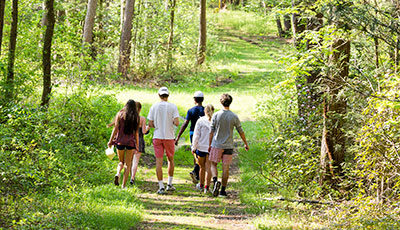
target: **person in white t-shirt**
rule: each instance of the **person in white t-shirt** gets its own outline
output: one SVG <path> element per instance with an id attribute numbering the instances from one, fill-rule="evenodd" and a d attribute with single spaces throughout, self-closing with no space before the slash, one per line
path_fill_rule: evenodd
<path id="1" fill-rule="evenodd" d="M 152 106 L 147 117 L 149 121 L 149 127 L 154 128 L 153 140 L 153 144 L 156 158 L 156 173 L 159 185 L 159 190 L 156 192 L 159 194 L 164 194 L 165 190 L 163 182 L 163 175 L 162 168 L 164 151 L 166 155 L 168 160 L 168 182 L 167 186 L 166 191 L 174 191 L 176 190 L 172 183 L 174 171 L 174 162 L 175 140 L 175 134 L 174 125 L 177 126 L 179 125 L 179 115 L 178 111 L 177 106 L 173 104 L 168 102 L 169 92 L 166 87 L 161 87 L 158 92 L 161 101 L 154 104 Z"/>

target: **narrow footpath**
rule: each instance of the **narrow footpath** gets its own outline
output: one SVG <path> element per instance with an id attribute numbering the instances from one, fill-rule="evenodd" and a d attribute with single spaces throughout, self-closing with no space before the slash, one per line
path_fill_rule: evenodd
<path id="1" fill-rule="evenodd" d="M 174 184 L 177 190 L 164 195 L 159 195 L 154 192 L 159 188 L 155 176 L 155 168 L 146 169 L 143 173 L 148 177 L 145 182 L 137 186 L 144 192 L 137 197 L 143 202 L 145 220 L 133 229 L 152 229 L 228 229 L 232 230 L 237 229 L 255 229 L 251 222 L 252 216 L 246 213 L 246 206 L 242 204 L 239 199 L 239 192 L 234 184 L 238 183 L 239 175 L 236 158 L 232 166 L 228 190 L 228 198 L 215 198 L 210 194 L 205 194 L 195 189 L 195 186 L 190 179 L 189 174 L 190 168 L 186 167 L 175 167 Z M 164 166 L 164 172 L 166 171 Z"/>

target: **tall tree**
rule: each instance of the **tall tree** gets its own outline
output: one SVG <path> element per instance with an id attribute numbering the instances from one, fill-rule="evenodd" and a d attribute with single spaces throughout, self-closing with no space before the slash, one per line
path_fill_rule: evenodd
<path id="1" fill-rule="evenodd" d="M 120 43 L 120 53 L 119 58 L 118 71 L 122 76 L 128 80 L 129 80 L 127 76 L 127 71 L 130 65 L 130 54 L 131 48 L 132 26 L 132 22 L 134 15 L 134 10 L 135 0 L 126 0 L 123 28 L 122 29 Z"/>
<path id="2" fill-rule="evenodd" d="M 283 35 L 283 30 L 281 21 L 280 14 L 275 14 L 275 18 L 277 26 L 279 38 L 280 36 L 282 39 Z"/>
<path id="3" fill-rule="evenodd" d="M 93 43 L 93 31 L 95 20 L 97 4 L 97 0 L 88 0 L 87 10 L 84 24 L 83 35 L 83 42 L 91 44 Z"/>
<path id="4" fill-rule="evenodd" d="M 54 0 L 45 0 L 46 7 L 47 13 L 46 17 L 47 19 L 47 23 L 44 38 L 44 44 L 42 54 L 43 76 L 43 86 L 42 99 L 41 106 L 47 106 L 49 102 L 51 90 L 51 50 L 52 40 L 54 32 L 55 21 L 54 4 Z"/>
<path id="5" fill-rule="evenodd" d="M 0 0 L 0 55 L 1 53 L 2 41 L 3 35 L 4 19 L 5 4 L 5 0 Z"/>
<path id="6" fill-rule="evenodd" d="M 175 12 L 176 0 L 169 0 L 170 4 L 170 30 L 168 42 L 168 55 L 167 70 L 171 69 L 172 65 L 172 51 L 173 47 L 174 31 L 174 26 Z"/>
<path id="7" fill-rule="evenodd" d="M 12 18 L 10 36 L 9 44 L 8 63 L 7 75 L 6 86 L 6 98 L 11 101 L 14 95 L 14 72 L 15 56 L 17 37 L 18 15 L 18 0 L 13 0 L 12 3 Z"/>
<path id="8" fill-rule="evenodd" d="M 206 43 L 207 39 L 206 30 L 207 25 L 206 22 L 206 4 L 207 0 L 200 0 L 200 23 L 199 36 L 198 53 L 198 57 L 197 62 L 200 66 L 205 60 L 206 50 Z"/>
<path id="9" fill-rule="evenodd" d="M 344 121 L 343 117 L 346 113 L 347 102 L 344 97 L 340 97 L 340 92 L 344 86 L 349 73 L 350 49 L 350 41 L 343 39 L 337 39 L 332 46 L 333 52 L 330 59 L 334 68 L 329 75 L 327 81 L 323 84 L 327 87 L 326 97 L 324 101 L 324 123 L 321 150 L 321 165 L 324 173 L 321 177 L 321 180 L 324 180 L 329 163 L 330 173 L 333 176 L 342 174 L 341 166 L 345 158 L 345 146 L 346 142 L 345 135 L 343 131 Z M 328 157 L 329 161 L 325 161 Z"/>

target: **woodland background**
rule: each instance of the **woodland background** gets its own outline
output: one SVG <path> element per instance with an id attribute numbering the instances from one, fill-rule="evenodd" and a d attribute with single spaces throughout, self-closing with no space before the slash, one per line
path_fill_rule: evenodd
<path id="1" fill-rule="evenodd" d="M 369 228 L 392 229 L 399 228 L 400 168 L 400 100 L 399 96 L 400 2 L 393 0 L 296 0 L 288 1 L 250 0 L 212 1 L 140 0 L 60 0 L 0 0 L 0 194 L 0 228 L 73 228 L 79 224 L 83 228 L 97 228 L 97 217 L 85 215 L 105 208 L 99 204 L 99 197 L 106 196 L 111 191 L 119 197 L 124 193 L 104 184 L 110 183 L 104 168 L 111 172 L 114 164 L 105 159 L 102 152 L 110 132 L 106 125 L 123 105 L 116 97 L 117 92 L 126 89 L 142 89 L 148 91 L 165 85 L 179 91 L 213 88 L 229 84 L 243 77 L 246 71 L 240 69 L 218 68 L 218 59 L 235 60 L 235 56 L 220 56 L 230 51 L 220 43 L 222 34 L 229 34 L 260 45 L 267 40 L 280 39 L 278 50 L 283 51 L 274 60 L 284 69 L 278 71 L 279 77 L 258 86 L 259 99 L 252 117 L 261 131 L 255 134 L 253 142 L 254 150 L 240 160 L 243 184 L 241 201 L 255 207 L 249 211 L 259 215 L 273 212 L 277 220 L 287 218 L 310 223 L 316 221 L 330 228 Z M 140 203 L 132 196 L 130 202 L 137 205 L 125 211 L 133 223 L 140 221 Z M 270 196 L 298 201 L 305 206 L 287 206 L 278 208 Z M 256 227 L 270 229 L 261 220 Z M 94 188 L 95 193 L 86 191 L 86 187 Z M 77 208 L 81 205 L 90 207 L 83 210 Z M 300 227 L 313 228 L 306 223 Z M 186 108 L 180 108 L 183 115 Z M 270 96 L 262 96 L 268 91 Z"/>

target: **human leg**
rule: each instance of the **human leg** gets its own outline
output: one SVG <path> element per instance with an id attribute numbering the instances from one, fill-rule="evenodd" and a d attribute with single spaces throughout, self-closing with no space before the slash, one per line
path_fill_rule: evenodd
<path id="1" fill-rule="evenodd" d="M 197 156 L 198 161 L 200 168 L 199 175 L 200 183 L 200 187 L 204 186 L 205 180 L 205 174 L 206 170 L 205 165 L 205 161 L 206 161 L 205 157 L 203 157 Z"/>
<path id="2" fill-rule="evenodd" d="M 174 174 L 174 165 L 175 167 L 174 160 L 174 155 L 175 149 L 174 140 L 163 140 L 164 145 L 166 152 L 168 163 L 168 178 L 167 191 L 174 191 L 176 190 L 172 183 Z"/>
<path id="3" fill-rule="evenodd" d="M 117 153 L 119 161 L 118 165 L 117 166 L 117 172 L 114 178 L 114 184 L 118 186 L 119 184 L 119 179 L 121 171 L 124 165 L 124 158 L 125 150 L 119 149 L 117 147 Z"/>
<path id="4" fill-rule="evenodd" d="M 205 187 L 208 188 L 209 188 L 211 180 L 211 161 L 210 163 L 208 155 L 206 155 L 205 160 L 205 169 L 206 173 L 205 180 Z"/>
<path id="5" fill-rule="evenodd" d="M 227 195 L 225 190 L 228 182 L 229 174 L 230 165 L 232 161 L 232 155 L 230 154 L 224 154 L 222 159 L 223 165 L 222 185 L 221 192 L 220 191 L 220 196 L 226 197 Z"/>
<path id="6" fill-rule="evenodd" d="M 129 172 L 130 174 L 131 169 L 133 154 L 134 150 L 132 149 L 128 150 L 127 149 L 125 155 L 125 159 L 126 165 L 124 170 L 123 179 L 122 188 L 125 188 L 126 183 L 129 177 Z"/>
<path id="7" fill-rule="evenodd" d="M 133 184 L 134 179 L 135 181 L 135 177 L 137 170 L 139 161 L 142 153 L 140 152 L 136 152 L 133 157 L 132 163 L 131 178 L 131 184 Z"/>
<path id="8" fill-rule="evenodd" d="M 227 184 L 229 176 L 229 172 L 230 164 L 227 164 L 223 163 L 223 167 L 222 180 L 222 186 L 225 187 L 227 186 Z"/>
<path id="9" fill-rule="evenodd" d="M 163 162 L 164 148 L 162 141 L 163 140 L 157 139 L 153 139 L 153 145 L 155 153 L 156 161 L 156 175 L 158 180 L 159 186 L 159 190 L 156 192 L 159 194 L 164 194 L 164 193 L 163 174 L 162 169 Z"/>

